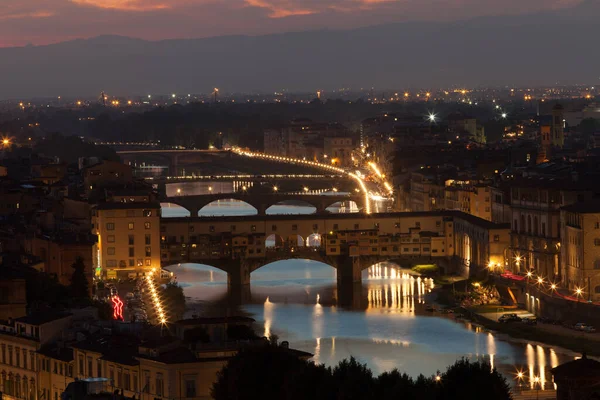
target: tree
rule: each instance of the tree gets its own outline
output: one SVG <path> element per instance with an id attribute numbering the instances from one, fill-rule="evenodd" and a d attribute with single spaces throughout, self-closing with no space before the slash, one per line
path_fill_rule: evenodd
<path id="1" fill-rule="evenodd" d="M 477 400 L 485 398 L 487 400 L 508 400 L 512 399 L 510 388 L 505 378 L 500 375 L 495 368 L 492 369 L 490 364 L 486 362 L 472 362 L 463 358 L 448 368 L 446 372 L 441 375 L 437 399 L 442 400 L 460 399 L 465 400 Z"/>
<path id="2" fill-rule="evenodd" d="M 337 388 L 337 394 L 336 398 L 340 400 L 365 400 L 374 398 L 375 381 L 371 370 L 367 368 L 366 364 L 360 364 L 353 356 L 348 360 L 342 360 L 333 370 L 332 375 L 335 387 Z"/>
<path id="3" fill-rule="evenodd" d="M 251 327 L 246 325 L 240 324 L 230 324 L 227 328 L 227 339 L 231 341 L 246 340 L 253 340 L 259 338 Z"/>
<path id="4" fill-rule="evenodd" d="M 305 380 L 317 376 L 326 379 L 327 374 L 318 369 L 308 370 L 308 362 L 301 360 L 291 352 L 279 347 L 266 345 L 255 347 L 249 347 L 238 352 L 217 375 L 217 380 L 213 385 L 211 393 L 215 400 L 252 400 L 256 399 L 267 400 L 298 400 L 308 397 L 300 397 L 299 388 L 304 392 L 313 390 L 315 382 Z"/>
<path id="5" fill-rule="evenodd" d="M 78 257 L 72 265 L 72 267 L 74 270 L 71 279 L 71 284 L 69 288 L 71 295 L 74 299 L 90 299 L 89 290 L 89 284 L 87 278 L 85 274 L 85 266 L 82 257 Z"/>
<path id="6" fill-rule="evenodd" d="M 165 306 L 168 310 L 168 314 L 173 321 L 182 319 L 184 315 L 186 307 L 186 302 L 184 293 L 183 288 L 174 282 L 170 282 L 166 284 L 166 287 L 162 291 L 162 296 L 163 302 Z"/>

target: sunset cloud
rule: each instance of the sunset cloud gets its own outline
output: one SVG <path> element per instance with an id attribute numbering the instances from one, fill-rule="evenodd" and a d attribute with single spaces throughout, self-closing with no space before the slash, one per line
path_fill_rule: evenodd
<path id="1" fill-rule="evenodd" d="M 255 35 L 273 33 L 320 29 L 343 29 L 405 21 L 446 20 L 458 20 L 483 16 L 529 13 L 576 6 L 585 0 L 337 0 L 0 0 L 0 30 L 1 46 L 32 44 L 46 44 L 66 40 L 109 34 L 121 35 L 153 40 L 176 38 L 191 38 L 237 34 Z"/>
<path id="2" fill-rule="evenodd" d="M 124 11 L 151 11 L 162 10 L 171 8 L 171 6 L 162 2 L 143 0 L 71 0 L 72 3 L 83 6 L 97 7 L 103 9 L 108 9 Z"/>
<path id="3" fill-rule="evenodd" d="M 0 14 L 0 21 L 8 20 L 13 19 L 32 19 L 47 18 L 51 17 L 55 15 L 55 13 L 51 11 L 33 11 L 31 12 L 26 12 L 8 13 Z"/>

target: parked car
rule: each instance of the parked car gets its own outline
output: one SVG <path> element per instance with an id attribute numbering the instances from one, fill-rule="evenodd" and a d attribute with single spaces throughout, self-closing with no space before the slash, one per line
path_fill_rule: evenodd
<path id="1" fill-rule="evenodd" d="M 516 314 L 512 313 L 510 314 L 503 314 L 500 318 L 499 316 L 498 322 L 502 323 L 515 322 L 520 322 L 521 320 L 521 318 Z"/>
<path id="2" fill-rule="evenodd" d="M 521 321 L 522 322 L 528 325 L 536 325 L 537 323 L 537 318 L 535 317 L 524 317 L 526 318 L 522 318 Z"/>
<path id="3" fill-rule="evenodd" d="M 595 328 L 592 326 L 581 322 L 576 324 L 571 327 L 575 330 L 585 332 L 591 333 L 596 332 Z"/>

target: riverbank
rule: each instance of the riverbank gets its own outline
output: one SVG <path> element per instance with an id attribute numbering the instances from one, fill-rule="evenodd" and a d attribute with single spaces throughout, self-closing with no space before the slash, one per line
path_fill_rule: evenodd
<path id="1" fill-rule="evenodd" d="M 480 307 L 473 307 L 469 308 L 459 307 L 456 312 L 461 313 L 467 317 L 473 322 L 478 324 L 491 331 L 508 335 L 512 338 L 542 343 L 548 345 L 557 346 L 578 353 L 585 353 L 592 356 L 600 356 L 600 336 L 591 337 L 595 334 L 580 333 L 576 331 L 568 330 L 563 331 L 559 330 L 551 331 L 545 328 L 542 324 L 538 325 L 528 325 L 521 323 L 500 323 L 492 319 L 496 314 L 495 312 L 491 313 L 490 317 L 484 315 Z"/>

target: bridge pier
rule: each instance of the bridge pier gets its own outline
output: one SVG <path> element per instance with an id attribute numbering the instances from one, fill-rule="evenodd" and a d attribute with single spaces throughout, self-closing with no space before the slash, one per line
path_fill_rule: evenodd
<path id="1" fill-rule="evenodd" d="M 227 266 L 228 288 L 228 296 L 232 303 L 237 304 L 244 304 L 250 300 L 250 276 L 251 268 L 250 264 L 243 259 L 235 259 L 230 261 L 229 265 Z"/>
<path id="2" fill-rule="evenodd" d="M 337 271 L 337 283 L 338 303 L 340 306 L 355 309 L 360 309 L 362 296 L 362 274 L 360 257 L 352 257 L 345 255 L 343 256 L 338 256 L 335 262 Z"/>

